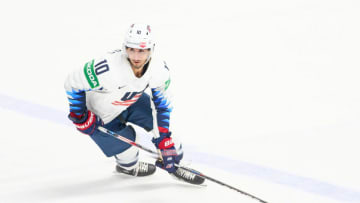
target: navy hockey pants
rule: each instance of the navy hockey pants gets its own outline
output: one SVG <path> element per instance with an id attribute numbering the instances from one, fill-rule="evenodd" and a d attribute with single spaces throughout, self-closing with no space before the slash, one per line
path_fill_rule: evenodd
<path id="1" fill-rule="evenodd" d="M 141 97 L 132 105 L 124 111 L 118 116 L 113 120 L 105 125 L 104 127 L 125 137 L 135 142 L 135 133 L 132 127 L 126 125 L 125 122 L 130 122 L 135 124 L 143 128 L 148 131 L 151 131 L 153 128 L 153 121 L 151 105 L 151 100 L 149 96 L 144 92 Z M 91 137 L 95 142 L 101 149 L 107 157 L 110 157 L 120 153 L 128 149 L 131 145 L 124 142 L 104 133 L 97 130 Z"/>

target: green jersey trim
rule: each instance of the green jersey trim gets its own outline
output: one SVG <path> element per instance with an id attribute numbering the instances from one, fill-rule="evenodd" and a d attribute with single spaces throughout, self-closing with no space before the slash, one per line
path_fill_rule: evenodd
<path id="1" fill-rule="evenodd" d="M 84 69 L 84 73 L 89 84 L 91 88 L 95 88 L 100 86 L 99 82 L 94 70 L 94 60 L 91 61 L 85 64 Z"/>
<path id="2" fill-rule="evenodd" d="M 167 90 L 170 84 L 171 80 L 169 78 L 165 83 L 165 90 Z"/>

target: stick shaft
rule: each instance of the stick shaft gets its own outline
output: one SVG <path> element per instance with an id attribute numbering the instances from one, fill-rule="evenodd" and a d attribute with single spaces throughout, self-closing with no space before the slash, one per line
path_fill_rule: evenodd
<path id="1" fill-rule="evenodd" d="M 242 194 L 246 195 L 259 201 L 263 203 L 267 203 L 266 201 L 259 198 L 255 196 L 243 191 L 239 189 L 229 185 L 221 181 L 215 179 L 211 177 L 205 175 L 201 173 L 190 169 L 185 167 L 180 167 L 183 169 L 193 173 L 206 179 L 219 184 L 225 186 L 238 192 Z"/>
<path id="2" fill-rule="evenodd" d="M 248 196 L 261 202 L 262 203 L 269 203 L 255 196 L 243 191 L 239 189 L 229 185 L 225 183 L 205 175 L 197 171 L 184 167 L 180 166 L 176 164 L 176 166 L 190 172 L 202 177 L 208 180 L 227 187 L 236 191 L 244 195 Z M 137 147 L 154 155 L 159 156 L 159 154 L 158 153 L 139 144 L 120 135 L 105 128 L 101 126 L 99 126 L 98 129 L 99 130 L 102 132 L 112 136 L 120 140 L 133 146 Z"/>
<path id="3" fill-rule="evenodd" d="M 158 153 L 139 144 L 118 134 L 111 131 L 101 126 L 99 126 L 98 129 L 99 130 L 102 132 L 112 136 L 120 140 L 133 146 L 137 147 L 154 155 L 159 155 Z"/>

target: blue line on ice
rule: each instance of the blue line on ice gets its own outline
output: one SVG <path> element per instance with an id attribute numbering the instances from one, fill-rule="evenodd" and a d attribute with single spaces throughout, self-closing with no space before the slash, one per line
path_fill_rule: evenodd
<path id="1" fill-rule="evenodd" d="M 190 148 L 188 152 L 191 156 L 193 161 L 226 170 L 232 173 L 251 176 L 277 184 L 279 184 L 294 188 L 314 194 L 328 197 L 339 201 L 354 202 L 360 202 L 360 192 L 355 190 L 346 188 L 310 178 L 299 176 L 273 169 L 250 163 L 237 160 L 232 160 L 229 158 L 203 152 L 195 151 Z M 71 126 L 71 122 L 67 120 L 67 113 L 48 107 L 5 95 L 0 93 L 0 108 L 14 111 L 32 117 L 53 122 L 59 124 Z"/>

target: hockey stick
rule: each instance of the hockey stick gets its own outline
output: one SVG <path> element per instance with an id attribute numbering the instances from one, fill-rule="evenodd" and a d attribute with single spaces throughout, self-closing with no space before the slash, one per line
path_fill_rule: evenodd
<path id="1" fill-rule="evenodd" d="M 182 169 L 192 173 L 199 176 L 216 183 L 227 187 L 236 191 L 244 195 L 248 196 L 261 202 L 262 203 L 269 203 L 255 196 L 236 188 L 225 183 L 205 175 L 197 171 L 184 167 L 177 165 L 176 166 Z M 137 147 L 154 155 L 159 155 L 158 153 L 139 144 L 120 135 L 105 128 L 101 126 L 99 126 L 98 129 L 102 132 L 112 136 L 120 140 L 133 146 Z"/>
<path id="2" fill-rule="evenodd" d="M 137 147 L 154 155 L 158 156 L 159 154 L 156 152 L 141 145 L 129 139 L 107 129 L 101 126 L 98 126 L 98 130 L 100 130 L 102 132 L 112 136 L 120 140 L 133 146 Z"/>

